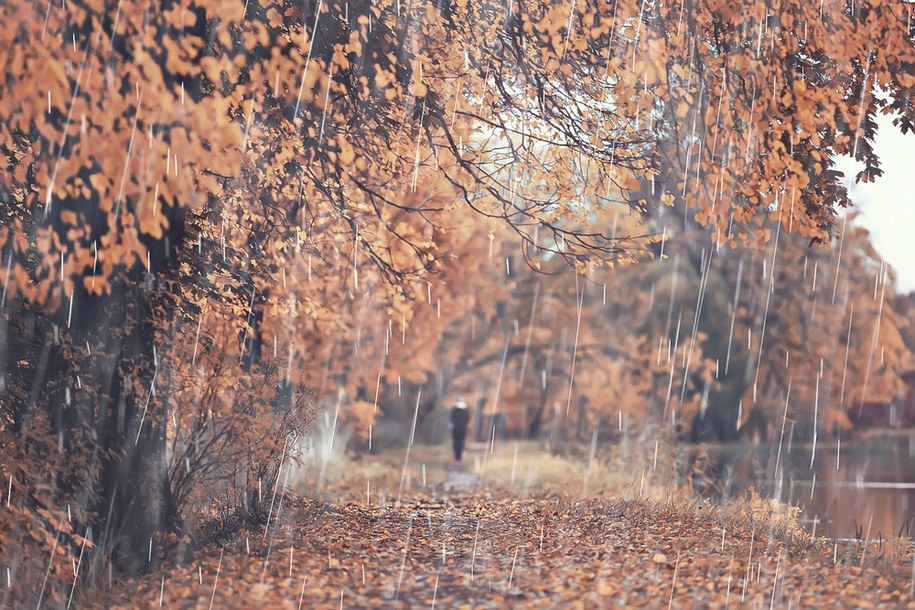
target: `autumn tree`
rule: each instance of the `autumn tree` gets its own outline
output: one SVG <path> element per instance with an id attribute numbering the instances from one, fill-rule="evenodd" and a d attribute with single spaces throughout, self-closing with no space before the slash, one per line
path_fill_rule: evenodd
<path id="1" fill-rule="evenodd" d="M 849 430 L 869 403 L 890 403 L 905 387 L 900 375 L 912 366 L 912 353 L 905 344 L 902 333 L 908 323 L 894 308 L 893 271 L 874 249 L 867 231 L 855 224 L 854 218 L 843 219 L 843 232 L 828 250 L 807 251 L 790 236 L 786 236 L 767 281 L 773 296 L 769 306 L 766 335 L 759 340 L 771 343 L 769 348 L 757 345 L 751 389 L 744 399 L 748 404 L 766 392 L 777 392 L 777 399 L 766 401 L 767 410 L 776 422 L 783 414 L 788 401 L 787 416 L 798 422 L 799 431 L 834 433 Z M 764 292 L 751 287 L 748 294 Z"/>
<path id="2" fill-rule="evenodd" d="M 841 2 L 833 6 L 788 1 L 772 3 L 695 3 L 635 5 L 619 16 L 636 68 L 619 76 L 651 97 L 651 106 L 663 119 L 662 161 L 655 181 L 689 203 L 697 220 L 713 228 L 718 243 L 734 238 L 749 241 L 772 234 L 767 221 L 776 221 L 789 231 L 797 231 L 819 243 L 829 242 L 838 209 L 848 205 L 847 182 L 835 166 L 835 155 L 850 155 L 865 166 L 854 178 L 858 181 L 872 181 L 881 175 L 880 162 L 872 147 L 878 113 L 893 114 L 893 124 L 906 134 L 913 129 L 912 27 L 910 6 L 902 2 L 878 3 Z"/>
<path id="3" fill-rule="evenodd" d="M 649 260 L 657 239 L 630 241 L 632 236 L 643 229 L 639 215 L 620 205 L 612 218 L 593 223 L 630 244 L 626 257 L 620 257 L 614 269 L 598 269 L 579 276 L 557 256 L 522 257 L 515 241 L 497 230 L 476 240 L 476 273 L 470 275 L 444 260 L 439 277 L 476 304 L 464 315 L 453 320 L 441 336 L 437 351 L 444 374 L 446 400 L 463 393 L 473 405 L 484 405 L 476 417 L 484 438 L 491 436 L 495 425 L 516 436 L 536 438 L 548 433 L 557 439 L 588 436 L 596 429 L 608 435 L 640 428 L 645 421 L 676 421 L 682 404 L 700 401 L 709 364 L 702 355 L 701 340 L 671 345 L 675 338 L 659 346 L 654 334 L 646 331 L 654 316 L 655 302 L 642 278 L 641 260 Z M 424 334 L 421 324 L 410 332 Z M 689 350 L 691 359 L 682 358 Z"/>
<path id="4" fill-rule="evenodd" d="M 506 82 L 517 62 L 491 47 L 465 48 L 475 39 L 455 23 L 488 23 L 488 6 L 447 7 L 322 3 L 312 7 L 250 3 L 107 7 L 78 2 L 42 11 L 27 3 L 7 4 L 3 59 L 10 75 L 2 95 L 3 150 L 9 167 L 3 185 L 4 318 L 17 335 L 12 345 L 43 344 L 8 373 L 13 391 L 5 397 L 6 433 L 22 439 L 24 423 L 46 419 L 46 431 L 34 435 L 57 439 L 58 451 L 86 465 L 91 476 L 51 482 L 63 492 L 48 499 L 58 511 L 62 500 L 72 499 L 79 525 L 95 524 L 104 544 L 116 542 L 115 556 L 135 558 L 150 545 L 150 533 L 175 526 L 171 497 L 174 483 L 162 467 L 170 402 L 156 387 L 160 376 L 154 311 L 190 302 L 168 294 L 185 279 L 226 300 L 218 306 L 242 319 L 251 359 L 260 359 L 275 313 L 298 315 L 278 286 L 285 268 L 319 258 L 341 274 L 344 261 L 363 259 L 378 272 L 390 303 L 408 301 L 400 282 L 434 269 L 434 219 L 454 206 L 406 202 L 400 194 L 430 180 L 481 214 L 514 227 L 530 241 L 527 227 L 542 226 L 546 244 L 536 245 L 570 257 L 585 250 L 611 257 L 619 248 L 603 234 L 566 232 L 559 218 L 570 210 L 581 216 L 586 209 L 566 205 L 586 184 L 572 179 L 540 184 L 546 170 L 573 177 L 580 161 L 564 152 L 585 145 L 576 138 L 581 112 L 566 113 L 560 104 L 500 108 L 490 102 L 492 84 Z M 645 166 L 644 151 L 630 145 L 638 137 L 614 108 L 591 107 L 588 114 L 602 121 L 603 141 L 581 151 L 606 167 L 605 178 L 620 168 Z M 8 473 L 23 506 L 39 503 L 28 467 Z M 179 251 L 193 252 L 222 262 L 209 269 L 178 265 Z M 274 334 L 296 366 L 304 366 L 289 335 Z M 314 318 L 333 306 L 307 294 Z M 225 290 L 210 290 L 211 272 L 225 275 Z M 532 73 L 545 81 L 554 68 L 531 63 Z M 192 298 L 186 316 L 204 315 L 200 297 Z M 252 301 L 245 312 L 232 309 L 249 289 Z M 510 174 L 508 163 L 529 173 L 524 180 Z M 568 60 L 587 58 L 587 49 L 573 49 Z M 496 130 L 495 137 L 478 137 L 480 126 Z M 529 179 L 538 185 L 529 191 L 518 187 Z M 47 87 L 39 97 L 32 86 L 36 81 Z M 610 160 L 608 143 L 621 143 Z"/>
<path id="5" fill-rule="evenodd" d="M 663 299 L 668 292 L 671 306 L 682 313 L 690 333 L 703 333 L 705 354 L 715 361 L 715 379 L 709 390 L 708 413 L 694 422 L 693 438 L 727 440 L 737 438 L 755 410 L 767 420 L 770 437 L 779 432 L 784 418 L 788 431 L 807 438 L 818 432 L 849 429 L 851 416 L 869 402 L 888 402 L 903 389 L 900 376 L 911 364 L 911 352 L 902 339 L 908 323 L 895 310 L 892 270 L 875 251 L 866 231 L 856 225 L 853 214 L 845 217 L 837 236 L 827 247 L 809 248 L 803 235 L 782 232 L 777 221 L 766 227 L 774 237 L 751 249 L 710 248 L 709 230 L 683 223 L 682 209 L 663 218 L 673 237 L 665 245 L 674 265 L 665 272 L 656 264 L 660 274 L 651 289 Z"/>

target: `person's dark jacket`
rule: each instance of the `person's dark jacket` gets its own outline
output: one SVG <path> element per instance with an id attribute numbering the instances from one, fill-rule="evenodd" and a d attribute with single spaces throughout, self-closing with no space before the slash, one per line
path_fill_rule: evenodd
<path id="1" fill-rule="evenodd" d="M 470 416 L 469 409 L 464 408 L 452 407 L 450 414 L 450 422 L 454 431 L 460 434 L 466 434 Z"/>

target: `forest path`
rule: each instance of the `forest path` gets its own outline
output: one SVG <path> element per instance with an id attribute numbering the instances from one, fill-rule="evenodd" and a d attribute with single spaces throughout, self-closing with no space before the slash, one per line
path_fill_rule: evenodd
<path id="1" fill-rule="evenodd" d="M 691 503 L 677 506 L 640 500 L 571 500 L 561 497 L 524 498 L 484 489 L 458 491 L 381 504 L 351 502 L 342 504 L 287 497 L 279 519 L 268 528 L 199 553 L 192 562 L 135 583 L 125 583 L 117 606 L 148 608 L 373 608 L 377 607 L 454 608 L 590 608 L 610 606 L 696 608 L 755 607 L 915 607 L 910 590 L 911 557 L 895 562 L 874 559 L 872 551 L 812 544 L 783 523 L 759 521 L 741 513 Z"/>

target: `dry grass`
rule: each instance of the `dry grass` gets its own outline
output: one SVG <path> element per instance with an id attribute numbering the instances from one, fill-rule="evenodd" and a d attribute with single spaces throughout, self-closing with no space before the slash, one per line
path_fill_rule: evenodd
<path id="1" fill-rule="evenodd" d="M 381 502 L 394 498 L 404 500 L 414 497 L 427 497 L 456 492 L 486 490 L 526 497 L 562 496 L 570 498 L 619 497 L 663 500 L 688 498 L 688 491 L 676 481 L 673 452 L 659 451 L 656 460 L 653 443 L 648 452 L 634 451 L 639 445 L 615 445 L 594 456 L 557 455 L 549 452 L 543 443 L 530 441 L 505 441 L 491 446 L 481 443 L 470 443 L 462 464 L 458 465 L 451 460 L 450 447 L 444 445 L 430 446 L 417 445 L 409 449 L 388 451 L 378 455 L 349 456 L 328 468 L 307 460 L 290 479 L 292 488 L 297 492 L 320 497 L 366 502 Z M 462 484 L 454 484 L 459 476 Z"/>
<path id="2" fill-rule="evenodd" d="M 539 441 L 500 442 L 493 446 L 471 443 L 461 467 L 452 463 L 448 446 L 421 446 L 375 455 L 351 456 L 331 469 L 325 469 L 322 478 L 317 465 L 300 469 L 294 487 L 295 491 L 329 500 L 354 502 L 367 505 L 383 505 L 392 502 L 484 493 L 500 497 L 556 498 L 572 501 L 594 499 L 617 502 L 633 500 L 646 501 L 707 518 L 726 521 L 752 531 L 757 531 L 792 548 L 803 548 L 814 542 L 798 519 L 800 508 L 764 498 L 752 490 L 743 498 L 722 503 L 712 503 L 701 498 L 684 482 L 677 478 L 678 456 L 675 449 L 637 441 L 606 447 L 597 455 L 580 457 L 552 454 Z M 472 474 L 479 478 L 475 483 L 451 486 L 455 471 L 465 478 Z"/>

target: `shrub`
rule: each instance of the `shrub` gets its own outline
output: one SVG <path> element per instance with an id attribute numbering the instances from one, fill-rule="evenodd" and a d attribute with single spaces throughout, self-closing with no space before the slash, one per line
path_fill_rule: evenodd
<path id="1" fill-rule="evenodd" d="M 263 523 L 269 512 L 280 484 L 284 467 L 287 476 L 302 455 L 297 440 L 309 427 L 317 414 L 313 393 L 301 384 L 294 384 L 285 379 L 276 360 L 268 361 L 246 370 L 234 358 L 203 356 L 202 363 L 210 372 L 206 375 L 176 368 L 174 406 L 168 429 L 168 476 L 182 531 L 200 539 L 224 538 L 234 530 Z"/>

